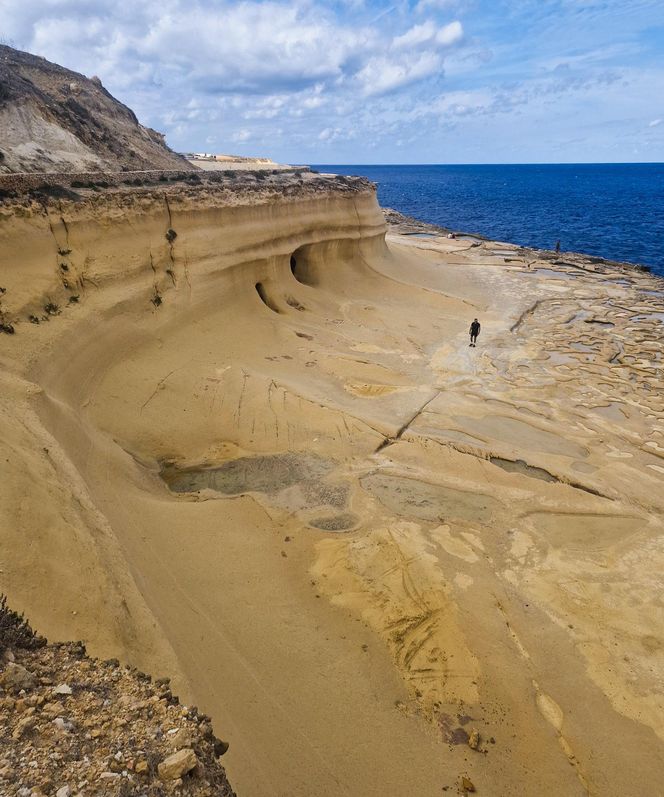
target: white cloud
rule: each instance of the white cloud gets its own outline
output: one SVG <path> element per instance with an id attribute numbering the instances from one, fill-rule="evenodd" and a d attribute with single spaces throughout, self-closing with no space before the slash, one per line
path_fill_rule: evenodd
<path id="1" fill-rule="evenodd" d="M 395 91 L 434 75 L 443 75 L 443 56 L 440 51 L 458 42 L 463 37 L 463 29 L 461 23 L 456 21 L 442 27 L 437 26 L 430 20 L 412 27 L 404 33 L 394 38 L 387 52 L 370 57 L 355 76 L 365 96 L 381 95 Z"/>
<path id="2" fill-rule="evenodd" d="M 201 92 L 222 93 L 236 90 L 267 92 L 279 87 L 290 89 L 337 78 L 349 70 L 364 50 L 370 51 L 381 38 L 368 27 L 346 25 L 320 7 L 313 5 L 270 1 L 237 3 L 212 0 L 166 0 L 145 0 L 134 5 L 127 0 L 98 0 L 93 4 L 82 0 L 37 0 L 19 5 L 19 0 L 7 0 L 13 8 L 2 19 L 3 32 L 31 50 L 74 68 L 111 73 L 119 76 L 119 82 L 141 81 L 163 85 L 177 78 L 190 80 Z"/>
<path id="3" fill-rule="evenodd" d="M 431 42 L 436 36 L 437 30 L 433 22 L 429 20 L 421 24 L 414 26 L 401 36 L 396 37 L 393 41 L 393 45 L 396 49 L 411 48 L 422 44 Z"/>
<path id="4" fill-rule="evenodd" d="M 648 126 L 651 128 L 657 127 L 658 126 L 662 123 L 662 119 L 658 118 L 651 121 Z"/>
<path id="5" fill-rule="evenodd" d="M 439 28 L 430 19 L 425 22 L 414 26 L 405 33 L 395 38 L 392 43 L 393 49 L 410 49 L 425 45 L 448 47 L 460 41 L 463 37 L 463 26 L 458 20 Z"/>
<path id="6" fill-rule="evenodd" d="M 458 21 L 453 21 L 439 30 L 436 36 L 437 43 L 443 46 L 450 46 L 459 42 L 463 37 L 463 29 L 461 23 Z"/>
<path id="7" fill-rule="evenodd" d="M 2 21 L 23 47 L 85 74 L 98 73 L 109 90 L 135 108 L 143 122 L 166 129 L 170 143 L 183 149 L 201 148 L 212 130 L 220 146 L 225 141 L 258 145 L 273 138 L 276 126 L 288 121 L 317 125 L 319 141 L 341 140 L 343 125 L 329 124 L 359 112 L 365 99 L 393 94 L 428 79 L 442 76 L 446 51 L 464 36 L 459 21 L 442 26 L 431 20 L 399 30 L 402 18 L 398 5 L 390 6 L 379 21 L 362 0 L 341 0 L 345 9 L 336 12 L 321 0 L 248 0 L 238 3 L 227 0 L 144 0 L 136 4 L 129 0 L 68 0 L 5 0 L 12 8 Z M 352 15 L 364 15 L 364 23 L 351 23 Z M 293 140 L 307 137 L 292 128 Z"/>
<path id="8" fill-rule="evenodd" d="M 420 55 L 407 54 L 398 59 L 392 59 L 378 56 L 369 60 L 356 76 L 362 92 L 366 96 L 379 95 L 391 92 L 409 85 L 434 74 L 442 74 L 443 60 L 441 56 L 434 52 L 425 52 Z"/>
<path id="9" fill-rule="evenodd" d="M 302 100 L 301 104 L 303 108 L 314 109 L 319 107 L 325 104 L 325 99 L 320 96 L 311 96 L 313 97 L 308 97 Z"/>

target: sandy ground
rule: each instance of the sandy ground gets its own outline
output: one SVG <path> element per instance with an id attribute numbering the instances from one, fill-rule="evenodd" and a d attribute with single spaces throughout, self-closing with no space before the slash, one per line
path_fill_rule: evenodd
<path id="1" fill-rule="evenodd" d="M 486 795 L 655 795 L 664 793 L 664 615 L 662 611 L 664 439 L 662 363 L 663 285 L 652 276 L 576 259 L 554 265 L 502 244 L 387 234 L 387 242 L 368 198 L 365 206 L 331 207 L 267 257 L 237 255 L 233 265 L 217 269 L 221 253 L 195 259 L 196 234 L 172 206 L 167 224 L 177 230 L 173 299 L 150 308 L 145 285 L 111 281 L 86 294 L 84 306 L 3 340 L 3 452 L 12 498 L 3 498 L 3 582 L 40 630 L 84 637 L 93 650 L 118 650 L 147 670 L 175 673 L 184 695 L 213 717 L 217 734 L 231 742 L 223 763 L 239 795 L 435 795 L 456 791 L 463 773 Z M 468 325 L 476 315 L 483 324 L 478 346 L 468 347 Z M 473 730 L 479 731 L 478 750 L 467 745 Z M 45 581 L 57 598 L 43 601 Z M 309 232 L 329 225 L 316 241 Z"/>

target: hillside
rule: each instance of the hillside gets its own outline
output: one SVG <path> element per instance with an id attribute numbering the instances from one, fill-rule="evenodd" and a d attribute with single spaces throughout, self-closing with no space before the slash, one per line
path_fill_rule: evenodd
<path id="1" fill-rule="evenodd" d="M 161 134 L 140 124 L 132 111 L 113 97 L 95 76 L 91 79 L 41 58 L 0 44 L 0 173 L 29 172 L 120 171 L 151 169 L 194 169 L 192 165 L 167 147 Z"/>

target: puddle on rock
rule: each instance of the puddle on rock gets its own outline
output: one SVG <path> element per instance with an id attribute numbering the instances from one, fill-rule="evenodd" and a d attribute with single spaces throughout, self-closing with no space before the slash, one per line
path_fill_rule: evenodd
<path id="1" fill-rule="evenodd" d="M 207 488 L 229 495 L 236 495 L 246 492 L 261 492 L 271 494 L 300 483 L 307 483 L 329 474 L 334 468 L 333 463 L 318 456 L 290 453 L 261 456 L 247 456 L 225 462 L 218 466 L 208 467 L 204 466 L 180 469 L 174 466 L 165 464 L 161 472 L 162 477 L 173 492 L 192 492 Z"/>
<path id="2" fill-rule="evenodd" d="M 523 460 L 510 460 L 499 457 L 490 457 L 490 462 L 508 472 L 517 473 L 548 482 L 558 482 L 561 481 L 545 469 L 530 465 Z"/>
<path id="3" fill-rule="evenodd" d="M 595 353 L 595 349 L 590 345 L 580 342 L 572 342 L 568 345 L 575 351 L 585 353 Z"/>
<path id="4" fill-rule="evenodd" d="M 246 493 L 260 493 L 266 495 L 272 504 L 292 512 L 327 507 L 334 510 L 344 509 L 348 504 L 349 485 L 329 479 L 336 467 L 334 462 L 312 454 L 291 453 L 242 457 L 216 466 L 205 466 L 181 468 L 165 463 L 160 475 L 172 491 L 178 493 L 196 492 L 207 489 L 229 496 L 240 495 Z"/>
<path id="5" fill-rule="evenodd" d="M 374 474 L 361 479 L 360 483 L 362 487 L 376 497 L 386 508 L 398 514 L 433 522 L 443 522 L 449 519 L 458 519 L 473 522 L 488 523 L 498 505 L 497 501 L 490 496 L 479 493 L 468 492 L 401 476 Z"/>
<path id="6" fill-rule="evenodd" d="M 347 531 L 357 526 L 359 519 L 357 516 L 351 513 L 342 514 L 316 518 L 309 521 L 310 527 L 325 531 Z"/>
<path id="7" fill-rule="evenodd" d="M 632 316 L 630 319 L 631 322 L 651 322 L 664 323 L 664 313 L 660 312 L 651 312 L 636 316 Z"/>
<path id="8" fill-rule="evenodd" d="M 555 279 L 570 280 L 575 280 L 580 274 L 563 271 L 557 271 L 553 269 L 543 268 L 536 268 L 535 270 L 528 272 L 528 273 Z"/>

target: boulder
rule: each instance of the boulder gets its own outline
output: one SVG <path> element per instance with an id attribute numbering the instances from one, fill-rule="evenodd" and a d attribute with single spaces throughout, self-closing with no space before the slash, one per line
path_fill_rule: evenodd
<path id="1" fill-rule="evenodd" d="M 158 772 L 160 779 L 165 781 L 174 780 L 181 777 L 191 771 L 197 766 L 198 762 L 195 752 L 190 748 L 186 748 L 178 751 L 168 757 L 158 765 Z"/>
<path id="2" fill-rule="evenodd" d="M 26 691 L 35 687 L 36 683 L 36 679 L 34 675 L 21 665 L 13 662 L 8 662 L 5 669 L 0 675 L 0 683 L 7 691 L 12 690 L 17 692 L 23 689 Z"/>
<path id="3" fill-rule="evenodd" d="M 186 748 L 191 748 L 192 740 L 190 731 L 186 728 L 180 728 L 172 737 L 169 742 L 172 746 L 172 749 L 177 751 Z"/>

